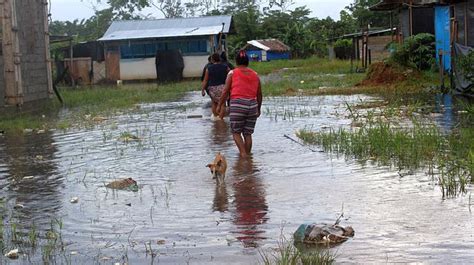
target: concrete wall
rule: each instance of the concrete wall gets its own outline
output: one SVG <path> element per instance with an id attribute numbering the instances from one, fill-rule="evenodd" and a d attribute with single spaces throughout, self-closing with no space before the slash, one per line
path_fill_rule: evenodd
<path id="1" fill-rule="evenodd" d="M 5 0 L 0 2 L 0 7 L 5 13 L 2 19 L 2 38 L 4 41 L 2 44 L 2 66 L 0 70 L 0 89 L 1 105 L 7 104 L 12 105 L 20 105 L 27 102 L 48 98 L 52 93 L 52 87 L 51 66 L 49 60 L 49 39 L 47 21 L 47 0 Z"/>
<path id="2" fill-rule="evenodd" d="M 123 80 L 137 80 L 152 79 L 156 79 L 156 73 L 155 58 L 145 58 L 141 59 L 120 59 L 120 78 Z M 207 64 L 207 59 L 208 55 L 204 55 L 200 56 L 183 56 L 184 63 L 183 78 L 201 77 L 203 67 Z"/>
<path id="3" fill-rule="evenodd" d="M 48 67 L 46 59 L 47 55 L 46 53 L 47 49 L 45 40 L 47 29 L 45 29 L 45 22 L 47 14 L 44 11 L 45 6 L 42 0 L 17 0 L 16 3 L 20 50 L 22 54 L 21 61 L 22 82 L 23 86 L 24 102 L 48 98 L 50 94 L 48 82 Z"/>
<path id="4" fill-rule="evenodd" d="M 5 103 L 5 93 L 4 78 L 3 71 L 4 73 L 3 60 L 3 56 L 0 55 L 0 107 L 3 107 Z"/>

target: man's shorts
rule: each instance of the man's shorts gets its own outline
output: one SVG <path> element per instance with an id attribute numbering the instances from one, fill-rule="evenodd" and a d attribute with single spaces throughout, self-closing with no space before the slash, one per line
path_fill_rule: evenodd
<path id="1" fill-rule="evenodd" d="M 245 135 L 251 135 L 254 131 L 255 126 L 257 118 L 258 108 L 258 102 L 254 99 L 230 99 L 230 117 L 231 127 L 232 133 L 242 133 Z"/>

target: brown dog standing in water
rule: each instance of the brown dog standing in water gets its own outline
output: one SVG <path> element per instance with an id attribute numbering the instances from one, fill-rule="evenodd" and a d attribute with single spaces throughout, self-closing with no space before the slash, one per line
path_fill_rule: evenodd
<path id="1" fill-rule="evenodd" d="M 227 163 L 225 158 L 219 151 L 216 156 L 213 162 L 213 163 L 208 164 L 207 167 L 209 167 L 211 172 L 213 175 L 213 179 L 217 179 L 217 183 L 219 184 L 223 184 L 227 167 Z"/>

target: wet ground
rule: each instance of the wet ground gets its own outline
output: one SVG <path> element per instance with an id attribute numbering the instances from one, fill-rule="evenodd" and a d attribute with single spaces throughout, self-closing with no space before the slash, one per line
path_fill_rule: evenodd
<path id="1" fill-rule="evenodd" d="M 293 137 L 296 130 L 304 128 L 318 130 L 322 128 L 347 126 L 352 122 L 347 117 L 345 102 L 356 103 L 370 99 L 360 96 L 341 96 L 266 98 L 254 137 L 253 160 L 239 160 L 228 127 L 228 121 L 218 122 L 210 120 L 210 111 L 205 107 L 209 100 L 193 92 L 180 102 L 142 105 L 139 112 L 119 115 L 88 129 L 26 134 L 22 136 L 0 136 L 0 209 L 3 219 L 3 253 L 18 246 L 23 254 L 18 261 L 10 261 L 1 255 L 0 264 L 41 263 L 52 255 L 51 263 L 85 264 L 123 262 L 131 264 L 161 263 L 178 264 L 257 264 L 260 257 L 259 251 L 275 247 L 282 234 L 288 238 L 302 222 L 334 222 L 344 207 L 343 225 L 352 225 L 356 237 L 333 249 L 338 263 L 391 263 L 395 262 L 468 263 L 474 260 L 473 219 L 468 195 L 443 200 L 437 183 L 422 172 L 401 178 L 397 171 L 343 159 L 302 146 L 283 136 Z M 229 164 L 224 186 L 218 188 L 206 166 L 219 151 L 226 155 Z M 139 192 L 107 190 L 104 183 L 126 176 L 134 178 L 140 186 Z M 33 223 L 40 235 L 40 246 L 35 248 L 18 240 L 11 244 L 13 226 L 26 242 Z M 44 247 L 52 221 L 64 245 L 52 251 Z M 119 137 L 126 132 L 139 136 L 140 141 L 122 142 Z M 71 197 L 79 197 L 78 203 L 70 203 Z M 22 204 L 25 208 L 13 209 L 14 204 Z M 201 115 L 205 118 L 186 118 L 190 115 Z"/>

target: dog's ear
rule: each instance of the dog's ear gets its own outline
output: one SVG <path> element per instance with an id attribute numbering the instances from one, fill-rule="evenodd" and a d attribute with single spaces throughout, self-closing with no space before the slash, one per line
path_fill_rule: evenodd
<path id="1" fill-rule="evenodd" d="M 212 164 L 208 164 L 205 166 L 210 168 L 210 167 L 214 165 Z"/>

